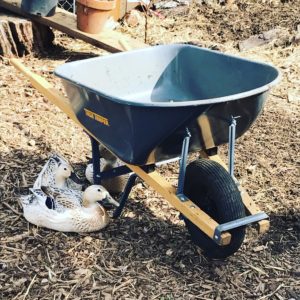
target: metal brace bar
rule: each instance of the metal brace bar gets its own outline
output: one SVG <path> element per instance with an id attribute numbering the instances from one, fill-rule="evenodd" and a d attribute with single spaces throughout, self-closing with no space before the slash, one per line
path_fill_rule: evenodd
<path id="1" fill-rule="evenodd" d="M 231 122 L 229 126 L 229 173 L 232 178 L 234 178 L 234 166 L 235 146 L 236 128 L 237 123 L 235 119 L 239 117 L 233 117 L 232 115 L 231 120 Z"/>
<path id="2" fill-rule="evenodd" d="M 100 157 L 99 144 L 97 140 L 90 136 L 91 143 L 92 149 L 93 170 L 93 176 L 94 184 L 100 185 L 101 184 L 100 169 Z"/>
<path id="3" fill-rule="evenodd" d="M 262 212 L 242 218 L 229 222 L 218 225 L 215 230 L 214 235 L 214 241 L 219 244 L 220 243 L 221 235 L 224 232 L 243 226 L 253 223 L 258 222 L 265 219 L 268 219 L 269 217 L 266 213 Z"/>
<path id="4" fill-rule="evenodd" d="M 181 156 L 180 161 L 179 171 L 178 184 L 176 195 L 178 196 L 181 201 L 187 201 L 188 199 L 183 195 L 185 177 L 187 160 L 188 155 L 189 143 L 191 136 L 190 132 L 189 131 L 187 127 L 186 129 L 186 135 L 183 141 L 182 148 Z"/>
<path id="5" fill-rule="evenodd" d="M 124 165 L 125 166 L 120 166 L 104 171 L 100 172 L 100 176 L 101 180 L 104 180 L 114 178 L 123 175 L 128 174 L 133 172 L 128 168 L 128 167 Z"/>
<path id="6" fill-rule="evenodd" d="M 133 174 L 131 174 L 129 178 L 122 194 L 120 198 L 119 205 L 115 210 L 113 214 L 113 218 L 118 218 L 121 214 L 123 210 L 128 199 L 129 193 L 130 195 L 131 190 L 135 183 L 137 176 L 134 172 Z"/>

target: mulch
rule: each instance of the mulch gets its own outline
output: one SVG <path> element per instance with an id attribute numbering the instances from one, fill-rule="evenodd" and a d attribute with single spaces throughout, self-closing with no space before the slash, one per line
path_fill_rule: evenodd
<path id="1" fill-rule="evenodd" d="M 282 82 L 272 91 L 262 114 L 248 132 L 236 142 L 236 176 L 251 195 L 257 204 L 270 215 L 271 227 L 267 234 L 259 236 L 254 228 L 248 228 L 246 238 L 238 253 L 223 261 L 209 260 L 202 255 L 200 249 L 192 244 L 186 229 L 177 212 L 169 204 L 146 185 L 138 183 L 131 194 L 128 204 L 121 218 L 112 222 L 102 231 L 89 234 L 74 234 L 57 232 L 27 224 L 18 201 L 19 196 L 27 193 L 50 153 L 57 152 L 62 154 L 81 172 L 91 155 L 89 141 L 83 131 L 43 97 L 2 57 L 0 64 L 0 230 L 0 299 L 7 299 L 203 299 L 300 299 L 300 221 L 299 176 L 300 125 L 299 110 L 300 46 L 293 44 L 278 44 L 274 43 L 240 53 L 244 57 L 271 62 L 282 71 Z M 227 53 L 238 54 L 237 43 L 252 35 L 271 29 L 278 24 L 292 34 L 299 23 L 299 1 L 265 1 L 265 5 L 252 1 L 237 1 L 237 8 L 230 9 L 222 6 L 196 5 L 181 14 L 171 13 L 164 20 L 151 17 L 148 37 L 151 44 L 193 40 L 205 46 L 217 46 Z M 104 54 L 100 50 L 56 32 L 57 46 L 44 56 L 23 58 L 23 62 L 35 72 L 43 76 L 63 92 L 61 81 L 53 76 L 53 69 L 64 62 Z M 179 168 L 174 163 L 160 168 L 160 172 L 171 180 L 175 180 Z M 142 28 L 130 28 L 125 25 L 119 29 L 143 39 Z M 226 160 L 227 146 L 222 146 L 220 150 L 222 157 Z"/>

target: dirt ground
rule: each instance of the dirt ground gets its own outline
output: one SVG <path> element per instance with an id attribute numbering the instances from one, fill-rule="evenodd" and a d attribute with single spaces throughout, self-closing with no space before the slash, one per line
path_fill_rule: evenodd
<path id="1" fill-rule="evenodd" d="M 17 199 L 27 193 L 48 156 L 54 152 L 62 153 L 80 171 L 91 156 L 89 142 L 83 131 L 35 90 L 3 57 L 0 61 L 0 180 L 0 299 L 158 299 L 162 300 L 181 299 L 300 299 L 300 214 L 299 181 L 300 120 L 299 116 L 300 86 L 300 46 L 293 39 L 300 21 L 300 1 L 235 1 L 236 5 L 228 7 L 215 4 L 205 5 L 194 2 L 189 6 L 159 12 L 161 17 L 153 16 L 148 18 L 148 43 L 153 44 L 176 42 L 189 42 L 254 59 L 273 63 L 282 72 L 282 79 L 279 85 L 272 90 L 264 111 L 252 128 L 236 142 L 236 176 L 251 195 L 257 204 L 270 215 L 271 229 L 267 234 L 259 237 L 253 228 L 249 228 L 243 245 L 236 254 L 224 261 L 207 260 L 191 241 L 182 221 L 178 217 L 178 213 L 151 189 L 139 183 L 134 189 L 122 218 L 114 221 L 102 231 L 89 234 L 67 234 L 36 227 L 26 222 Z M 56 32 L 56 46 L 45 55 L 23 58 L 24 63 L 35 72 L 43 76 L 62 91 L 61 83 L 53 74 L 53 68 L 67 61 L 108 54 L 100 50 Z M 238 42 L 252 35 L 278 27 L 283 28 L 287 34 L 278 41 L 240 53 L 237 47 Z M 120 30 L 142 40 L 144 36 L 144 23 L 133 29 L 124 23 Z M 162 167 L 160 172 L 173 181 L 177 174 L 176 165 Z M 221 146 L 221 156 L 226 159 L 227 147 Z"/>

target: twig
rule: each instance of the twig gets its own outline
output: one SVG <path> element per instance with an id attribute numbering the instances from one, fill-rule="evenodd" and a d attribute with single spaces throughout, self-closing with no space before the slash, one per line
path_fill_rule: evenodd
<path id="1" fill-rule="evenodd" d="M 9 237 L 3 240 L 1 240 L 1 242 L 10 243 L 18 242 L 29 236 L 29 232 L 26 232 L 15 236 Z"/>
<path id="2" fill-rule="evenodd" d="M 23 297 L 23 300 L 25 300 L 25 299 L 29 292 L 32 286 L 33 285 L 37 274 L 36 274 L 31 281 L 26 291 L 26 292 Z"/>
<path id="3" fill-rule="evenodd" d="M 286 99 L 286 97 L 276 94 L 271 93 L 272 96 L 282 99 Z"/>
<path id="4" fill-rule="evenodd" d="M 83 243 L 83 240 L 81 241 L 74 246 L 74 247 L 69 249 L 68 252 L 69 253 L 70 253 L 79 246 Z"/>
<path id="5" fill-rule="evenodd" d="M 88 273 L 84 278 L 78 280 L 75 285 L 71 288 L 65 299 L 65 300 L 69 299 L 69 298 L 71 295 L 78 287 L 79 286 L 90 277 L 91 277 L 92 274 Z"/>
<path id="6" fill-rule="evenodd" d="M 48 259 L 50 264 L 52 264 L 49 253 L 47 248 L 46 247 L 46 251 L 47 257 Z"/>
<path id="7" fill-rule="evenodd" d="M 14 300 L 21 299 L 18 297 L 22 294 L 23 290 L 22 288 L 21 292 L 20 292 L 13 298 L 11 299 Z"/>
<path id="8" fill-rule="evenodd" d="M 148 35 L 148 15 L 149 11 L 152 1 L 153 0 L 150 0 L 148 4 L 146 4 L 146 3 L 142 1 L 141 3 L 142 3 L 141 7 L 142 7 L 145 17 L 145 28 L 144 43 L 148 44 L 147 43 Z"/>
<path id="9" fill-rule="evenodd" d="M 279 285 L 276 289 L 276 290 L 271 293 L 268 294 L 259 298 L 258 300 L 262 300 L 268 298 L 272 296 L 280 289 L 285 285 L 283 283 Z"/>
<path id="10" fill-rule="evenodd" d="M 264 275 L 268 275 L 265 271 L 261 269 L 250 264 L 247 265 L 252 268 L 254 270 L 260 274 Z"/>
<path id="11" fill-rule="evenodd" d="M 79 285 L 79 282 L 81 281 L 77 281 L 76 284 L 73 285 L 66 297 L 65 300 L 67 300 L 73 292 Z"/>
<path id="12" fill-rule="evenodd" d="M 16 248 L 6 246 L 2 245 L 0 245 L 1 248 L 14 251 L 23 252 L 24 250 Z"/>
<path id="13" fill-rule="evenodd" d="M 118 286 L 116 286 L 118 287 L 114 286 L 112 293 L 113 294 L 117 291 L 123 287 L 128 285 L 129 284 L 134 280 L 132 279 L 128 279 L 128 280 L 122 283 Z"/>
<path id="14" fill-rule="evenodd" d="M 4 206 L 5 206 L 15 213 L 16 214 L 20 216 L 23 214 L 19 212 L 12 207 L 6 202 L 2 202 Z"/>

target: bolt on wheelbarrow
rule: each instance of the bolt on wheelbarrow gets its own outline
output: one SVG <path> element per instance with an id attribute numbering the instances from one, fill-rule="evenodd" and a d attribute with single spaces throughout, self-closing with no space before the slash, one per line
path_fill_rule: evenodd
<path id="1" fill-rule="evenodd" d="M 206 256 L 217 258 L 224 258 L 236 252 L 243 242 L 246 224 L 257 223 L 259 232 L 264 233 L 269 229 L 268 215 L 258 208 L 234 177 L 234 152 L 235 140 L 246 132 L 262 111 L 269 89 L 279 81 L 279 72 L 273 66 L 189 45 L 167 45 L 153 47 L 68 63 L 59 66 L 54 73 L 61 78 L 69 99 L 64 98 L 43 79 L 25 68 L 17 61 L 11 60 L 13 64 L 31 80 L 32 84 L 85 130 L 91 138 L 94 170 L 94 183 L 100 183 L 104 179 L 131 173 L 127 184 L 120 200 L 120 205 L 114 213 L 115 218 L 120 215 L 137 175 L 168 201 L 179 211 L 193 240 L 203 251 Z M 156 166 L 179 158 L 179 173 L 177 189 L 156 171 Z M 100 143 L 125 164 L 108 171 L 101 171 L 99 147 Z M 228 168 L 218 155 L 218 146 L 229 143 L 229 159 Z M 198 151 L 200 157 L 188 164 L 188 154 Z"/>

